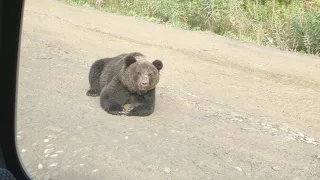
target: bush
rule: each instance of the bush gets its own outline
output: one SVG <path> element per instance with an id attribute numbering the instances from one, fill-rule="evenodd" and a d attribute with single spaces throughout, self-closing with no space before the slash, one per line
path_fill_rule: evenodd
<path id="1" fill-rule="evenodd" d="M 293 35 L 292 40 L 296 45 L 297 50 L 299 51 L 303 51 L 311 54 L 315 54 L 320 52 L 320 13 L 312 12 L 310 13 L 306 13 L 305 15 L 301 16 L 302 15 L 297 15 L 293 18 L 292 23 L 292 31 Z"/>

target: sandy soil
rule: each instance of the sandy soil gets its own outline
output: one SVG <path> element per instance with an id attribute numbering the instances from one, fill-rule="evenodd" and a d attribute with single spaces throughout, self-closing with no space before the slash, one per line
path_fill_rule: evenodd
<path id="1" fill-rule="evenodd" d="M 233 180 L 238 179 L 274 179 L 315 180 L 320 179 L 320 57 L 305 56 L 294 53 L 282 52 L 276 49 L 261 47 L 205 33 L 187 31 L 160 24 L 154 24 L 137 18 L 105 13 L 87 7 L 76 7 L 53 0 L 27 0 L 25 7 L 21 47 L 17 120 L 18 142 L 22 160 L 29 174 L 35 179 L 87 179 L 170 179 L 174 180 L 201 179 Z M 146 117 L 133 117 L 113 116 L 106 113 L 100 108 L 98 98 L 88 97 L 85 94 L 88 88 L 88 74 L 91 63 L 100 58 L 135 51 L 142 52 L 151 59 L 160 59 L 165 62 L 157 92 L 156 109 L 153 115 Z"/>

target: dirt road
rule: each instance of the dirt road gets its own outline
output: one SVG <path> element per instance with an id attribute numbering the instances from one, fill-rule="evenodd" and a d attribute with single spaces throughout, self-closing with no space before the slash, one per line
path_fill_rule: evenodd
<path id="1" fill-rule="evenodd" d="M 304 56 L 294 53 L 286 53 L 272 48 L 264 48 L 203 33 L 186 31 L 179 29 L 150 23 L 140 19 L 105 13 L 89 8 L 77 7 L 51 0 L 28 0 L 25 5 L 20 62 L 17 131 L 17 137 L 23 163 L 30 175 L 35 179 L 93 180 L 100 179 L 143 179 L 202 180 L 269 179 L 320 180 L 320 61 L 318 57 Z M 165 62 L 157 92 L 156 109 L 154 114 L 148 117 L 126 117 L 109 115 L 100 108 L 98 98 L 87 97 L 89 67 L 96 59 L 135 51 L 140 51 L 153 59 L 158 58 Z"/>

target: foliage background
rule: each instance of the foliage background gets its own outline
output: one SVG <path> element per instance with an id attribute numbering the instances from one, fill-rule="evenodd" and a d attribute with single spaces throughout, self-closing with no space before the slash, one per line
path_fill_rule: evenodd
<path id="1" fill-rule="evenodd" d="M 93 6 L 99 9 L 109 12 L 142 17 L 155 22 L 166 22 L 181 28 L 192 30 L 210 31 L 217 34 L 243 40 L 265 46 L 277 47 L 283 50 L 290 51 L 297 51 L 310 54 L 320 54 L 320 0 L 174 0 L 79 0 L 62 0 L 80 5 Z M 304 2 L 308 1 L 310 6 L 307 8 Z"/>

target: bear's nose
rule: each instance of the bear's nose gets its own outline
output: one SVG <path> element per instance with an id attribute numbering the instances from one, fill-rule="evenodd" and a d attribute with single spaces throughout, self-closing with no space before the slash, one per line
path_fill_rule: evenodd
<path id="1" fill-rule="evenodd" d="M 147 84 L 147 82 L 142 82 L 141 85 L 146 86 Z"/>

